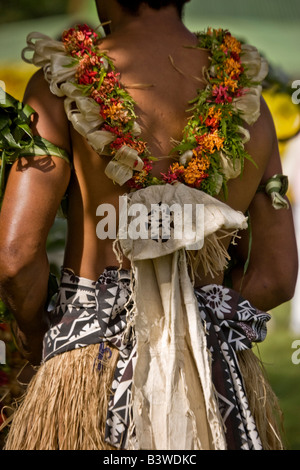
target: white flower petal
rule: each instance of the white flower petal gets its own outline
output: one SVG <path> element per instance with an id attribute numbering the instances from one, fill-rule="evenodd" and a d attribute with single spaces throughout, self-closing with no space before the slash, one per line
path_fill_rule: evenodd
<path id="1" fill-rule="evenodd" d="M 260 103 L 262 87 L 261 86 L 257 86 L 248 90 L 243 96 L 235 98 L 232 103 L 235 110 L 242 113 L 242 118 L 250 125 L 257 121 L 257 120 L 260 115 Z"/>
<path id="2" fill-rule="evenodd" d="M 142 170 L 144 166 L 144 162 L 143 161 L 139 156 L 137 151 L 125 145 L 124 145 L 117 151 L 114 157 L 114 160 L 126 165 L 130 167 L 135 169 L 135 171 L 140 171 Z"/>
<path id="3" fill-rule="evenodd" d="M 230 179 L 235 178 L 240 175 L 241 171 L 241 164 L 240 160 L 236 159 L 233 163 L 232 159 L 222 152 L 220 152 L 220 162 L 222 170 L 223 173 L 226 179 Z"/>
<path id="4" fill-rule="evenodd" d="M 105 147 L 112 142 L 115 138 L 115 136 L 111 133 L 107 131 L 97 130 L 86 135 L 86 137 L 89 143 L 94 149 L 95 151 L 99 153 L 103 153 Z"/>
<path id="5" fill-rule="evenodd" d="M 247 44 L 242 44 L 242 54 L 241 59 L 242 63 L 246 68 L 245 72 L 248 78 L 256 82 L 260 82 L 267 76 L 268 72 L 268 64 L 266 60 L 260 55 L 258 51 L 254 46 Z"/>
<path id="6" fill-rule="evenodd" d="M 108 164 L 105 169 L 105 173 L 108 178 L 117 183 L 121 186 L 127 182 L 128 180 L 132 178 L 133 172 L 131 168 L 130 167 L 119 162 L 114 160 L 111 160 Z"/>
<path id="7" fill-rule="evenodd" d="M 189 150 L 185 152 L 180 156 L 179 160 L 180 164 L 184 165 L 190 161 L 193 156 L 193 151 L 191 150 Z"/>

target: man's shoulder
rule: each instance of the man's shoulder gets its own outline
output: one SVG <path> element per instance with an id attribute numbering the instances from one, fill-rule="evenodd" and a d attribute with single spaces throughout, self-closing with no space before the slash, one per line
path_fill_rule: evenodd
<path id="1" fill-rule="evenodd" d="M 24 96 L 24 102 L 31 101 L 42 101 L 46 107 L 46 105 L 50 105 L 61 106 L 63 109 L 63 100 L 52 93 L 50 89 L 49 84 L 45 77 L 43 69 L 38 69 L 32 76 L 29 80 L 27 84 Z"/>
<path id="2" fill-rule="evenodd" d="M 39 69 L 30 79 L 26 88 L 23 101 L 31 106 L 35 112 L 35 118 L 32 125 L 34 132 L 43 137 L 58 147 L 64 149 L 70 154 L 69 130 L 68 120 L 65 111 L 63 98 L 58 97 L 51 92 L 49 85 L 44 75 L 43 69 Z"/>
<path id="3" fill-rule="evenodd" d="M 272 153 L 277 142 L 277 138 L 276 131 L 271 113 L 263 97 L 261 97 L 260 102 L 260 115 L 256 122 L 248 128 L 250 135 L 250 141 L 246 144 L 248 151 L 251 156 L 256 157 L 255 160 L 261 161 L 261 159 L 266 159 L 268 160 Z"/>

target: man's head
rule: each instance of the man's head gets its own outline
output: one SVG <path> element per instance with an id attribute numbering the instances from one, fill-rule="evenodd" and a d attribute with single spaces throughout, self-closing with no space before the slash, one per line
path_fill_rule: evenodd
<path id="1" fill-rule="evenodd" d="M 177 12 L 181 19 L 182 17 L 184 4 L 191 0 L 96 0 L 96 5 L 98 13 L 99 18 L 102 24 L 109 23 L 113 20 L 115 25 L 118 21 L 116 21 L 116 16 L 121 19 L 124 15 L 124 13 L 134 16 L 139 15 L 140 11 L 143 6 L 155 10 L 160 10 L 166 7 L 173 6 Z M 104 28 L 106 34 L 109 34 L 111 30 L 111 25 L 105 25 Z"/>
<path id="2" fill-rule="evenodd" d="M 176 7 L 180 15 L 182 15 L 184 4 L 190 0 L 117 0 L 118 3 L 127 11 L 132 14 L 137 14 L 141 5 L 144 4 L 148 5 L 151 8 L 158 10 L 164 7 L 172 5 Z"/>

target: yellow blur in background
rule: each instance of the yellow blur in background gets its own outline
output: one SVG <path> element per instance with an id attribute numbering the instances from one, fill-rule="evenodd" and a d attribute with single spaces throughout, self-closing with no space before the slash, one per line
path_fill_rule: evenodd
<path id="1" fill-rule="evenodd" d="M 5 64 L 0 64 L 0 77 L 1 81 L 5 83 L 5 91 L 21 102 L 23 99 L 25 90 L 28 82 L 31 77 L 36 71 L 36 67 L 21 63 Z"/>

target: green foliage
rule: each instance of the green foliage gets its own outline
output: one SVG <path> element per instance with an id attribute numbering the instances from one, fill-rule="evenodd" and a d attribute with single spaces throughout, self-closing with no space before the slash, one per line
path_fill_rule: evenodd
<path id="1" fill-rule="evenodd" d="M 11 320 L 11 316 L 7 308 L 4 303 L 3 303 L 0 298 L 0 324 L 2 323 L 6 323 L 10 321 Z"/>
<path id="2" fill-rule="evenodd" d="M 0 105 L 0 162 L 1 166 L 0 177 L 0 203 L 3 196 L 7 175 L 7 166 L 13 163 L 21 151 L 30 147 L 33 143 L 33 137 L 29 126 L 30 122 L 30 118 L 34 111 L 30 106 L 24 105 L 8 94 L 2 92 L 2 97 Z"/>
<path id="3" fill-rule="evenodd" d="M 29 105 L 25 105 L 6 93 L 1 89 L 0 116 L 0 207 L 4 192 L 10 165 L 20 156 L 55 155 L 60 157 L 68 161 L 68 157 L 65 151 L 58 148 L 46 140 L 38 136 L 33 136 L 32 132 L 30 128 L 31 117 L 35 112 Z"/>

